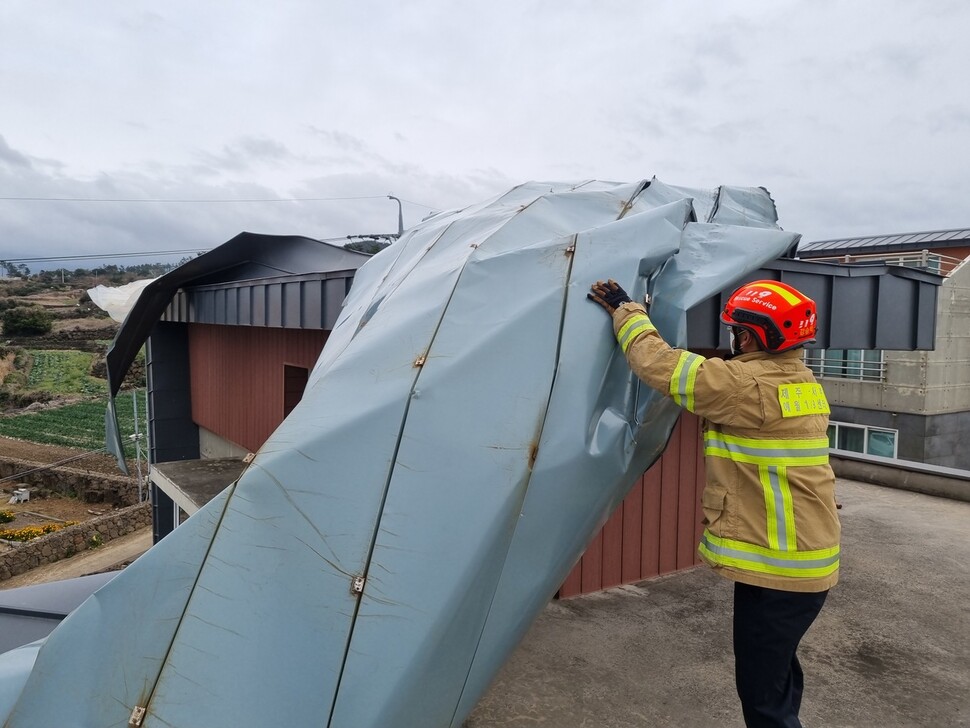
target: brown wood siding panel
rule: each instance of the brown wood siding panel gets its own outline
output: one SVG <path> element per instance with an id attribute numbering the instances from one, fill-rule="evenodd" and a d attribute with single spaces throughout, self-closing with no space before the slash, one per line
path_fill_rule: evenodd
<path id="1" fill-rule="evenodd" d="M 624 583 L 630 583 L 690 567 L 700 562 L 695 549 L 702 530 L 700 500 L 705 478 L 700 419 L 684 411 L 673 432 L 663 457 L 636 481 L 627 497 L 591 542 L 587 550 L 563 583 L 558 594 L 561 598 L 587 593 Z"/>
<path id="2" fill-rule="evenodd" d="M 620 577 L 621 583 L 626 583 L 640 579 L 642 558 L 643 506 L 643 476 L 637 481 L 619 509 L 622 514 L 622 531 L 626 537 L 622 539 L 621 554 L 622 565 Z"/>
<path id="3" fill-rule="evenodd" d="M 696 447 L 691 447 L 690 443 L 700 442 L 699 418 L 694 417 L 686 418 L 682 417 L 680 424 L 681 429 L 679 469 L 680 473 L 679 482 L 676 544 L 677 545 L 675 569 L 679 570 L 693 565 L 697 541 L 695 537 L 695 496 L 696 488 L 691 486 L 696 483 L 697 476 L 696 457 Z"/>
<path id="4" fill-rule="evenodd" d="M 661 466 L 659 554 L 659 573 L 663 574 L 675 571 L 677 567 L 677 537 L 680 487 L 681 435 L 684 426 L 678 423 L 677 437 L 671 437 L 662 459 Z"/>
<path id="5" fill-rule="evenodd" d="M 255 453 L 282 421 L 284 408 L 284 364 L 312 369 L 327 338 L 326 331 L 189 324 L 190 372 L 193 422 Z"/>
<path id="6" fill-rule="evenodd" d="M 582 594 L 602 589 L 602 571 L 603 535 L 602 530 L 592 539 L 582 559 L 581 582 Z"/>
<path id="7" fill-rule="evenodd" d="M 608 588 L 622 583 L 623 527 L 623 513 L 625 509 L 622 503 L 603 527 L 603 548 L 601 574 L 601 580 L 602 588 Z"/>
<path id="8" fill-rule="evenodd" d="M 659 539 L 661 515 L 660 507 L 661 497 L 661 486 L 662 460 L 643 475 L 644 491 L 642 505 L 642 520 L 643 524 L 640 543 L 641 553 L 641 578 L 659 575 L 660 571 L 660 544 Z"/>
<path id="9" fill-rule="evenodd" d="M 582 573 L 582 563 L 580 560 L 567 577 L 560 588 L 558 595 L 560 597 L 565 597 L 577 595 L 582 593 L 582 581 L 581 577 Z"/>

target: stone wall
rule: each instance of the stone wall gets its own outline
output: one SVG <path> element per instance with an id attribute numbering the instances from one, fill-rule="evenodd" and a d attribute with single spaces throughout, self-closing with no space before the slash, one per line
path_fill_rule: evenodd
<path id="1" fill-rule="evenodd" d="M 119 474 L 115 476 L 64 466 L 52 469 L 38 464 L 13 458 L 3 457 L 0 461 L 0 479 L 24 473 L 16 480 L 30 487 L 33 495 L 34 489 L 40 489 L 42 495 L 55 494 L 76 497 L 84 503 L 105 503 L 116 506 L 126 506 L 138 503 L 139 497 L 137 479 Z M 33 472 L 28 472 L 38 468 L 44 468 Z"/>
<path id="2" fill-rule="evenodd" d="M 126 535 L 151 524 L 152 519 L 150 502 L 125 508 L 63 529 L 28 542 L 11 544 L 14 550 L 0 554 L 0 582 L 42 565 L 52 563 L 105 543 L 116 538 Z"/>

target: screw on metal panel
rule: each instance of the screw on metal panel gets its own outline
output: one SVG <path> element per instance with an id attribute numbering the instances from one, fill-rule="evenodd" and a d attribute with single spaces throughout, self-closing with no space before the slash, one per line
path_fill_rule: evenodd
<path id="1" fill-rule="evenodd" d="M 351 590 L 352 594 L 362 594 L 363 590 L 364 590 L 365 580 L 363 576 L 358 576 L 353 579 Z"/>
<path id="2" fill-rule="evenodd" d="M 420 367 L 424 365 L 426 361 L 426 355 L 421 355 L 415 360 L 414 365 L 416 367 Z"/>
<path id="3" fill-rule="evenodd" d="M 146 714 L 146 708 L 141 706 L 135 706 L 132 711 L 129 721 L 129 725 L 136 728 L 142 726 L 144 718 Z"/>
<path id="4" fill-rule="evenodd" d="M 574 253 L 576 249 L 575 243 L 568 246 L 565 250 L 565 254 L 570 255 Z"/>

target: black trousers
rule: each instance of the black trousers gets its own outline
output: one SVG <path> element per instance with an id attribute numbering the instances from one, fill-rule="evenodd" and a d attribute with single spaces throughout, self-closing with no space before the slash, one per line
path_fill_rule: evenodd
<path id="1" fill-rule="evenodd" d="M 823 606 L 827 592 L 809 593 L 779 591 L 735 582 L 733 633 L 737 692 L 741 701 L 745 723 L 748 728 L 802 728 L 798 716 L 803 689 L 803 673 L 796 655 L 797 647 Z"/>

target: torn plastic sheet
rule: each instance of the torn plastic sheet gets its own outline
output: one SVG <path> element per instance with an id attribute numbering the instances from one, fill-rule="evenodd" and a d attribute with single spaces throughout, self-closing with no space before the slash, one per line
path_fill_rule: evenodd
<path id="1" fill-rule="evenodd" d="M 74 612 L 45 642 L 19 695 L 0 703 L 6 726 L 67 725 L 126 725 L 134 709 L 146 708 L 141 725 L 152 727 L 314 725 L 342 728 L 460 726 L 526 630 L 633 482 L 661 453 L 680 410 L 634 378 L 618 351 L 607 316 L 584 298 L 591 282 L 612 276 L 636 298 L 653 295 L 652 319 L 670 343 L 684 344 L 688 307 L 738 283 L 761 263 L 791 250 L 798 236 L 777 229 L 772 199 L 760 189 L 687 190 L 652 182 L 527 183 L 481 205 L 436 215 L 363 265 L 298 406 L 270 438 L 235 486 L 172 533 Z"/>
<path id="2" fill-rule="evenodd" d="M 119 323 L 123 322 L 130 311 L 134 306 L 144 288 L 157 279 L 141 279 L 121 286 L 113 287 L 99 285 L 87 291 L 93 303 L 106 312 L 115 321 Z"/>

